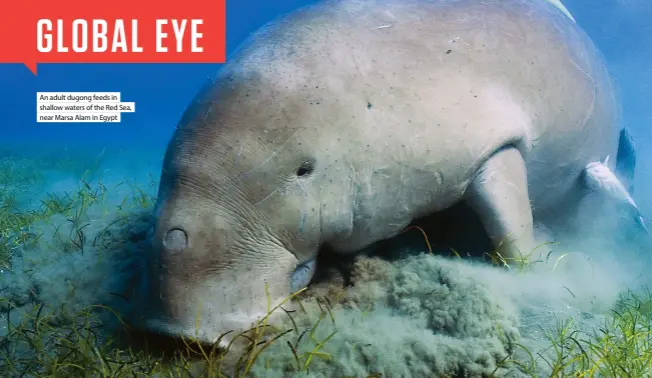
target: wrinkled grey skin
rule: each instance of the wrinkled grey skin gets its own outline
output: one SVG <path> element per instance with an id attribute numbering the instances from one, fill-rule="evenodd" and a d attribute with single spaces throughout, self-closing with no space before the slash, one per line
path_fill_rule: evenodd
<path id="1" fill-rule="evenodd" d="M 265 283 L 273 306 L 290 293 L 290 279 L 298 266 L 313 261 L 320 246 L 327 245 L 339 253 L 350 253 L 399 233 L 414 219 L 446 208 L 460 201 L 468 201 L 479 214 L 491 238 L 507 257 L 533 248 L 532 223 L 539 211 L 552 211 L 582 191 L 580 178 L 586 165 L 615 155 L 618 141 L 618 110 L 604 63 L 590 40 L 569 17 L 549 2 L 517 0 L 345 0 L 327 2 L 299 10 L 257 32 L 222 68 L 214 85 L 200 93 L 183 118 L 170 143 L 164 160 L 153 241 L 154 253 L 149 271 L 147 328 L 163 333 L 198 337 L 212 343 L 225 331 L 245 329 L 266 312 Z"/>

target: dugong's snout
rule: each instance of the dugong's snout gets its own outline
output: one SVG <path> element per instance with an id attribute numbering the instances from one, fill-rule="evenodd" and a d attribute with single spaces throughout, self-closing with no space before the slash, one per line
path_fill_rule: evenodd
<path id="1" fill-rule="evenodd" d="M 300 276 L 307 274 L 305 264 L 298 269 L 298 259 L 270 237 L 266 240 L 264 232 L 248 231 L 258 236 L 248 238 L 238 231 L 238 221 L 218 221 L 213 212 L 207 217 L 202 216 L 201 211 L 191 212 L 168 208 L 159 212 L 151 243 L 152 249 L 139 293 L 137 317 L 134 322 L 137 327 L 145 331 L 177 338 L 182 337 L 207 344 L 221 343 L 224 347 L 237 335 L 251 328 L 267 315 L 268 301 L 272 308 L 289 296 L 293 288 L 292 279 L 298 271 Z M 268 320 L 273 322 L 282 310 L 278 309 Z M 292 303 L 288 301 L 282 307 L 287 310 L 292 309 Z"/>

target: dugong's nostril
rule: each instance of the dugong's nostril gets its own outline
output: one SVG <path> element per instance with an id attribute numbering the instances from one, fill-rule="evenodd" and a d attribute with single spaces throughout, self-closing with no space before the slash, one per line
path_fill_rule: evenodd
<path id="1" fill-rule="evenodd" d="M 188 241 L 186 232 L 184 230 L 176 228 L 172 228 L 174 229 L 169 230 L 165 236 L 163 240 L 163 246 L 170 250 L 177 250 L 177 251 L 185 249 Z"/>

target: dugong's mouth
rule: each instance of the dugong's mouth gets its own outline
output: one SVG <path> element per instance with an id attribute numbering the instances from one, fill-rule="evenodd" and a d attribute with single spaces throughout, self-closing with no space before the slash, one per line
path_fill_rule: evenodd
<path id="1" fill-rule="evenodd" d="M 316 267 L 316 260 L 314 258 L 303 263 L 298 265 L 297 267 L 291 275 L 290 280 L 290 286 L 291 294 L 307 286 L 310 282 L 314 274 Z"/>
<path id="2" fill-rule="evenodd" d="M 139 291 L 142 295 L 134 312 L 128 319 L 131 326 L 141 333 L 161 336 L 175 340 L 183 339 L 201 344 L 227 348 L 241 332 L 251 328 L 259 321 L 267 316 L 264 296 L 253 296 L 245 294 L 240 290 L 247 291 L 247 281 L 242 281 L 238 284 L 228 281 L 239 289 L 214 289 L 217 285 L 207 285 L 198 287 L 190 291 L 181 291 L 173 297 L 168 297 L 148 286 L 157 283 L 148 280 L 149 275 L 145 275 Z M 312 259 L 298 265 L 290 274 L 286 275 L 286 287 L 290 292 L 276 290 L 270 299 L 273 304 L 285 302 L 290 295 L 309 285 L 316 268 L 316 260 Z M 212 302 L 204 298 L 218 298 L 226 294 L 243 301 Z M 201 309 L 199 314 L 187 309 L 196 307 Z M 278 314 L 273 314 L 270 321 Z"/>
<path id="3" fill-rule="evenodd" d="M 141 334 L 163 337 L 175 342 L 179 341 L 197 343 L 202 345 L 227 349 L 234 343 L 239 345 L 249 339 L 241 336 L 269 315 L 262 306 L 260 311 L 250 312 L 237 312 L 212 314 L 208 313 L 205 319 L 200 319 L 188 317 L 181 319 L 174 319 L 166 316 L 160 311 L 143 310 L 140 317 L 129 323 Z M 276 319 L 281 313 L 275 313 L 268 317 L 269 321 Z M 284 299 L 278 298 L 272 298 L 272 302 L 279 303 Z"/>
<path id="4" fill-rule="evenodd" d="M 224 350 L 228 349 L 234 340 L 240 332 L 235 332 L 231 331 L 220 334 L 210 333 L 204 327 L 194 328 L 188 328 L 174 322 L 156 318 L 149 318 L 141 324 L 141 331 L 170 338 L 170 339 L 190 341 L 199 343 L 203 345 L 220 348 Z M 224 323 L 230 323 L 237 327 L 241 328 L 245 321 L 244 314 L 234 314 L 230 315 L 223 315 Z M 261 313 L 259 317 L 251 318 L 249 323 L 253 324 L 265 316 Z"/>

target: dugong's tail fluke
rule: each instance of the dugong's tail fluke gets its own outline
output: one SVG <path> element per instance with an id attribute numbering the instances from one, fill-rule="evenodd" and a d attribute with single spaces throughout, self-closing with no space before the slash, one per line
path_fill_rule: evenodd
<path id="1" fill-rule="evenodd" d="M 631 196 L 632 196 L 634 188 L 634 180 L 636 164 L 636 151 L 633 138 L 630 133 L 628 128 L 624 127 L 620 132 L 615 171 L 615 177 L 617 177 L 626 193 L 622 195 L 629 204 L 631 209 L 635 212 L 635 218 L 637 222 L 648 234 L 652 236 L 646 226 L 644 217 L 643 217 Z"/>
<path id="2" fill-rule="evenodd" d="M 630 195 L 633 195 L 634 185 L 634 180 L 636 161 L 636 152 L 634 142 L 632 136 L 627 128 L 623 128 L 620 133 L 616 162 L 616 176 L 620 179 Z"/>

